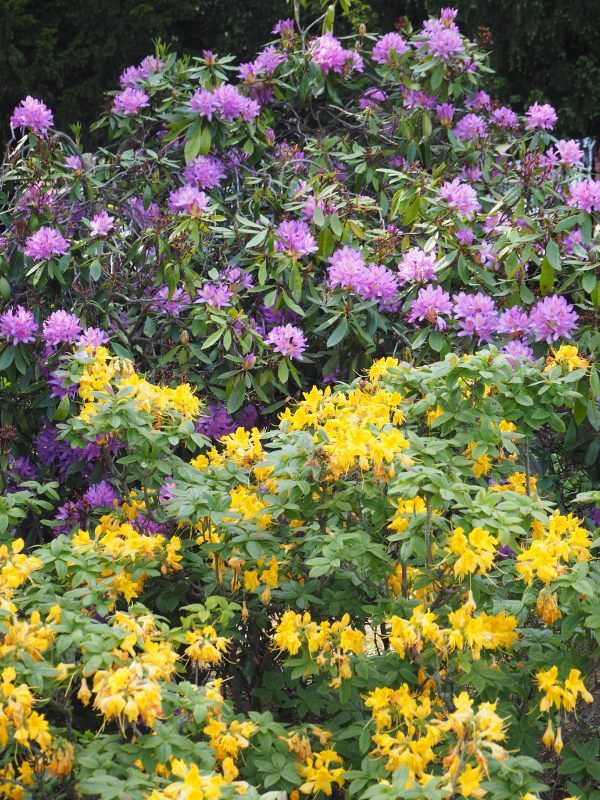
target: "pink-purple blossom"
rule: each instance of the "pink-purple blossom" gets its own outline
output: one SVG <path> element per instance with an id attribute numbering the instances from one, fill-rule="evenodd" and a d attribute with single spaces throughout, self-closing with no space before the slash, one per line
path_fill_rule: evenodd
<path id="1" fill-rule="evenodd" d="M 536 102 L 529 107 L 525 115 L 526 119 L 525 126 L 527 130 L 540 129 L 552 130 L 557 120 L 557 115 L 555 109 L 549 104 L 540 104 Z"/>
<path id="2" fill-rule="evenodd" d="M 43 325 L 42 336 L 46 345 L 51 347 L 61 343 L 70 343 L 75 341 L 81 333 L 82 327 L 79 318 L 75 315 L 63 310 L 58 310 L 48 316 Z"/>
<path id="3" fill-rule="evenodd" d="M 36 232 L 26 239 L 24 252 L 26 256 L 32 257 L 36 260 L 48 260 L 54 255 L 62 256 L 69 250 L 69 243 L 58 230 L 48 226 L 42 226 Z"/>
<path id="4" fill-rule="evenodd" d="M 101 237 L 108 235 L 108 233 L 114 229 L 115 218 L 107 213 L 104 209 L 100 211 L 90 219 L 90 231 L 92 236 Z"/>
<path id="5" fill-rule="evenodd" d="M 0 317 L 0 336 L 4 338 L 10 343 L 14 345 L 22 343 L 26 344 L 35 341 L 38 326 L 32 312 L 19 305 L 14 310 L 10 309 L 4 312 Z"/>
<path id="6" fill-rule="evenodd" d="M 472 218 L 474 214 L 481 210 L 481 206 L 478 200 L 476 191 L 469 185 L 460 181 L 460 179 L 456 178 L 449 182 L 442 183 L 439 193 L 440 197 L 445 200 L 451 209 L 458 212 L 463 215 L 468 219 Z"/>
<path id="7" fill-rule="evenodd" d="M 308 226 L 304 221 L 288 220 L 279 224 L 275 232 L 275 248 L 276 252 L 284 253 L 294 258 L 310 254 L 317 251 L 318 247 L 317 243 Z"/>
<path id="8" fill-rule="evenodd" d="M 197 217 L 208 212 L 210 205 L 210 198 L 202 191 L 191 185 L 184 185 L 170 193 L 167 203 L 169 211 L 178 214 L 188 214 L 194 217 Z"/>
<path id="9" fill-rule="evenodd" d="M 447 322 L 442 316 L 451 314 L 453 306 L 449 294 L 443 290 L 441 286 L 434 286 L 430 284 L 419 290 L 416 299 L 412 301 L 410 310 L 406 317 L 408 322 L 413 323 L 426 320 L 432 324 L 439 330 L 445 330 L 447 326 Z"/>
<path id="10" fill-rule="evenodd" d="M 518 366 L 519 362 L 526 360 L 533 362 L 535 360 L 533 351 L 531 347 L 520 339 L 514 339 L 507 343 L 500 351 L 500 353 L 504 354 L 512 367 Z"/>
<path id="11" fill-rule="evenodd" d="M 306 348 L 306 339 L 301 329 L 288 323 L 287 325 L 278 326 L 271 329 L 265 339 L 266 343 L 271 345 L 274 351 L 282 354 L 282 355 L 291 359 L 301 359 L 302 355 Z"/>
<path id="12" fill-rule="evenodd" d="M 20 128 L 27 128 L 37 135 L 45 135 L 54 122 L 52 111 L 41 101 L 28 95 L 14 110 L 10 120 L 10 124 L 13 129 Z"/>
<path id="13" fill-rule="evenodd" d="M 493 334 L 497 331 L 498 320 L 497 309 L 492 298 L 480 292 L 473 294 L 468 294 L 463 291 L 453 297 L 453 307 L 454 317 L 458 320 L 459 326 L 458 336 L 467 336 L 476 337 L 479 342 L 490 342 Z"/>
<path id="14" fill-rule="evenodd" d="M 578 142 L 575 140 L 567 140 L 561 139 L 555 143 L 555 150 L 561 164 L 570 168 L 581 165 L 583 160 L 584 153 Z"/>
<path id="15" fill-rule="evenodd" d="M 122 114 L 128 116 L 135 116 L 144 108 L 148 107 L 150 104 L 149 96 L 143 91 L 139 89 L 128 87 L 121 92 L 116 94 L 113 100 L 112 108 L 112 112 L 116 114 Z"/>
<path id="16" fill-rule="evenodd" d="M 569 196 L 567 200 L 568 205 L 590 213 L 593 211 L 600 211 L 600 180 L 584 179 L 568 184 Z"/>
<path id="17" fill-rule="evenodd" d="M 455 111 L 454 105 L 450 103 L 444 103 L 436 105 L 436 114 L 439 122 L 442 127 L 449 128 L 451 127 Z"/>
<path id="18" fill-rule="evenodd" d="M 388 32 L 378 40 L 373 48 L 372 55 L 372 59 L 377 63 L 391 65 L 395 60 L 403 55 L 409 49 L 407 43 L 401 35 L 395 32 Z"/>
<path id="19" fill-rule="evenodd" d="M 353 71 L 362 72 L 364 68 L 363 60 L 357 52 L 353 50 L 344 49 L 340 41 L 332 34 L 328 32 L 313 41 L 310 50 L 311 59 L 317 64 L 325 74 L 332 72 L 339 74 L 349 73 Z"/>
<path id="20" fill-rule="evenodd" d="M 491 114 L 491 119 L 499 128 L 508 129 L 517 129 L 519 126 L 519 119 L 517 114 L 513 110 L 506 106 L 502 106 L 493 110 Z"/>
<path id="21" fill-rule="evenodd" d="M 427 253 L 419 247 L 413 247 L 406 251 L 398 265 L 398 277 L 401 284 L 412 282 L 424 283 L 436 279 L 437 258 L 434 252 Z"/>
<path id="22" fill-rule="evenodd" d="M 196 302 L 205 304 L 212 307 L 219 308 L 229 307 L 231 304 L 231 299 L 233 295 L 233 291 L 228 286 L 221 284 L 205 283 L 197 294 Z"/>
<path id="23" fill-rule="evenodd" d="M 183 176 L 187 184 L 199 186 L 202 189 L 210 189 L 214 188 L 220 184 L 225 174 L 225 169 L 223 163 L 217 158 L 209 156 L 199 155 L 187 164 L 183 172 Z"/>
<path id="24" fill-rule="evenodd" d="M 527 334 L 529 327 L 529 318 L 527 313 L 515 305 L 503 312 L 498 319 L 497 330 L 498 333 L 510 335 L 518 335 Z"/>
<path id="25" fill-rule="evenodd" d="M 475 141 L 483 138 L 487 135 L 488 129 L 486 121 L 481 117 L 474 113 L 469 113 L 460 119 L 454 127 L 454 133 L 456 137 L 462 140 Z"/>
<path id="26" fill-rule="evenodd" d="M 423 26 L 422 35 L 426 44 L 426 52 L 435 59 L 445 62 L 464 53 L 464 45 L 457 27 L 453 22 L 443 19 L 428 19 Z"/>
<path id="27" fill-rule="evenodd" d="M 530 311 L 530 329 L 533 333 L 536 341 L 545 341 L 549 344 L 562 338 L 570 338 L 577 326 L 578 316 L 572 305 L 561 295 L 549 295 L 536 303 Z"/>
<path id="28" fill-rule="evenodd" d="M 77 341 L 77 346 L 80 348 L 86 348 L 91 347 L 94 351 L 97 347 L 106 345 L 109 341 L 109 335 L 103 330 L 96 327 L 89 327 L 79 337 Z"/>

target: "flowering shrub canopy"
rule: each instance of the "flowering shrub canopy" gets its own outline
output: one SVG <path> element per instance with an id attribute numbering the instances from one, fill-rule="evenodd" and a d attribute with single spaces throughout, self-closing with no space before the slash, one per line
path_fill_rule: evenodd
<path id="1" fill-rule="evenodd" d="M 164 800 L 229 797 L 332 796 L 440 798 L 462 797 L 533 800 L 549 784 L 582 797 L 596 779 L 590 706 L 598 647 L 598 563 L 594 558 L 600 382 L 594 362 L 600 294 L 595 216 L 600 210 L 600 183 L 583 175 L 579 145 L 552 137 L 556 116 L 551 106 L 535 104 L 523 116 L 494 102 L 479 85 L 486 59 L 458 30 L 452 8 L 420 29 L 339 41 L 327 10 L 321 32 L 284 19 L 254 61 L 235 68 L 228 57 L 179 58 L 163 50 L 126 69 L 95 130 L 105 144 L 86 154 L 72 137 L 53 129 L 52 111 L 29 96 L 14 111 L 1 192 L 1 450 L 4 490 L 0 508 L 0 785 L 6 797 L 78 797 Z M 543 759 L 560 757 L 566 740 L 570 759 L 549 769 Z"/>

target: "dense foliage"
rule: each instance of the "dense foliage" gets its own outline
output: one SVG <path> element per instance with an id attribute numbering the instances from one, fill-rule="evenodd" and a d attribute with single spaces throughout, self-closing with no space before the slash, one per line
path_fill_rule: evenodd
<path id="1" fill-rule="evenodd" d="M 600 638 L 597 544 L 600 380 L 593 356 L 598 351 L 600 182 L 582 175 L 580 145 L 554 136 L 555 109 L 535 102 L 522 117 L 480 89 L 489 68 L 479 48 L 459 34 L 452 8 L 417 31 L 335 38 L 333 5 L 312 25 L 286 19 L 274 26 L 274 41 L 238 70 L 227 57 L 180 58 L 163 47 L 125 71 L 94 131 L 102 143 L 93 153 L 54 126 L 53 112 L 31 96 L 14 108 L 1 190 L 0 453 L 4 494 L 0 500 L 0 791 L 5 797 L 176 800 L 228 797 L 482 798 L 532 800 L 539 797 L 598 799 L 596 678 Z"/>
<path id="2" fill-rule="evenodd" d="M 180 1 L 99 0 L 92 4 L 75 4 L 57 0 L 49 5 L 26 0 L 0 0 L 0 64 L 4 82 L 0 88 L 0 114 L 5 121 L 13 106 L 25 95 L 43 96 L 54 108 L 59 125 L 64 128 L 76 121 L 88 123 L 95 119 L 101 107 L 100 94 L 115 83 L 120 64 L 140 61 L 155 38 L 175 44 L 180 50 L 198 55 L 208 46 L 220 53 L 234 51 L 241 61 L 253 56 L 286 6 L 271 0 L 232 0 L 225 15 L 220 0 Z M 600 6 L 593 0 L 517 0 L 461 0 L 459 18 L 463 29 L 490 51 L 497 76 L 489 82 L 488 90 L 521 110 L 535 100 L 552 103 L 559 110 L 561 135 L 600 137 L 599 99 Z M 439 0 L 355 0 L 340 25 L 341 32 L 354 32 L 362 22 L 371 31 L 392 29 L 406 15 L 415 25 L 429 14 L 437 14 L 444 3 Z M 309 13 L 318 14 L 321 0 L 306 0 Z"/>

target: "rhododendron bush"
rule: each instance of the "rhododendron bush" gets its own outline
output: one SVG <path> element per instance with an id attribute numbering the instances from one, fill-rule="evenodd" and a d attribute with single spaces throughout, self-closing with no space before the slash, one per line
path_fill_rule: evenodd
<path id="1" fill-rule="evenodd" d="M 314 24 L 283 19 L 255 61 L 235 67 L 230 57 L 179 58 L 163 49 L 126 70 L 95 129 L 97 150 L 82 152 L 78 133 L 54 130 L 52 110 L 29 96 L 13 112 L 1 191 L 0 454 L 4 495 L 0 499 L 0 795 L 8 797 L 161 800 L 233 797 L 495 798 L 577 797 L 598 800 L 597 709 L 600 579 L 596 548 L 600 381 L 595 363 L 600 302 L 596 216 L 600 209 L 600 182 L 584 174 L 579 144 L 552 136 L 556 113 L 536 103 L 522 115 L 495 102 L 481 89 L 486 56 L 460 35 L 452 8 L 417 29 L 339 40 L 333 33 L 335 4 Z"/>

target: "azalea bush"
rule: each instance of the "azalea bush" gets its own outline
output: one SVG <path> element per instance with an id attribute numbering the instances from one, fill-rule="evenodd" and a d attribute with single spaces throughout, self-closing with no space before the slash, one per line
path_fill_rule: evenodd
<path id="1" fill-rule="evenodd" d="M 162 48 L 125 72 L 94 132 L 105 141 L 94 153 L 81 150 L 79 131 L 55 131 L 51 109 L 29 96 L 14 109 L 1 186 L 0 449 L 3 489 L 0 501 L 0 784 L 6 797 L 156 800 L 299 796 L 443 798 L 598 798 L 596 677 L 600 626 L 596 548 L 600 381 L 596 364 L 600 299 L 596 216 L 600 209 L 600 182 L 585 176 L 578 142 L 553 138 L 555 111 L 537 103 L 521 115 L 495 102 L 480 87 L 487 60 L 458 30 L 452 8 L 413 29 L 371 37 L 362 29 L 348 41 L 334 37 L 335 3 L 315 22 L 304 24 L 298 4 L 253 62 L 236 67 L 230 57 L 179 58 Z"/>
<path id="2" fill-rule="evenodd" d="M 551 362 L 515 367 L 493 348 L 417 368 L 388 356 L 352 385 L 313 390 L 283 413 L 278 427 L 266 433 L 240 428 L 207 451 L 193 424 L 202 409 L 190 386 L 160 387 L 139 375 L 132 364 L 100 347 L 79 351 L 60 377 L 76 390 L 78 414 L 59 426 L 66 441 L 99 441 L 117 493 L 107 489 L 75 534 L 62 534 L 26 555 L 21 538 L 2 544 L 1 698 L 2 790 L 6 797 L 166 798 L 356 796 L 367 798 L 540 797 L 566 744 L 582 775 L 567 790 L 589 798 L 598 773 L 594 747 L 594 668 L 600 637 L 598 561 L 593 558 L 593 534 L 582 518 L 547 498 L 527 454 L 537 430 L 579 399 L 588 362 L 563 351 Z M 524 405 L 536 408 L 525 422 Z"/>

